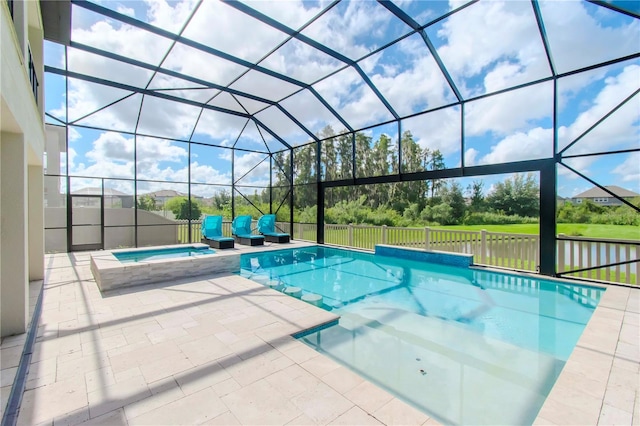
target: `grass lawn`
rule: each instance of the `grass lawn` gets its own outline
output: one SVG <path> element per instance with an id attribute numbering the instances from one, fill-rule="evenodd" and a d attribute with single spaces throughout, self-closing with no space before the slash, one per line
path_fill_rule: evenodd
<path id="1" fill-rule="evenodd" d="M 605 238 L 631 240 L 640 240 L 640 228 L 635 226 L 617 225 L 583 224 L 563 224 L 557 224 L 557 233 L 562 233 L 568 236 L 578 236 L 598 238 Z M 490 232 L 519 233 L 526 234 L 539 234 L 539 224 L 514 224 L 512 225 L 462 225 L 435 227 L 436 228 L 478 231 L 484 229 Z"/>

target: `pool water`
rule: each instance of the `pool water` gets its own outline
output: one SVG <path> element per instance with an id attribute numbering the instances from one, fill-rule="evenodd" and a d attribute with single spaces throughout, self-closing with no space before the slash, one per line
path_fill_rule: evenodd
<path id="1" fill-rule="evenodd" d="M 310 247 L 241 255 L 241 275 L 259 282 L 275 285 L 281 290 L 289 286 L 301 287 L 304 293 L 322 294 L 325 309 L 332 310 L 341 317 L 338 324 L 300 337 L 303 342 L 338 361 L 445 424 L 531 424 L 578 340 L 604 289 L 574 285 L 522 276 L 432 264 L 326 247 Z"/>
<path id="2" fill-rule="evenodd" d="M 144 261 L 183 257 L 198 256 L 214 254 L 215 250 L 205 247 L 200 248 L 200 247 L 187 246 L 185 247 L 167 248 L 161 249 L 141 250 L 117 252 L 112 254 L 121 262 L 126 263 L 139 262 Z"/>

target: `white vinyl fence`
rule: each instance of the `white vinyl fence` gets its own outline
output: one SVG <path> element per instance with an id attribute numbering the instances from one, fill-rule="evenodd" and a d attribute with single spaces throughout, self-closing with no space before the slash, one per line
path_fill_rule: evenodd
<path id="1" fill-rule="evenodd" d="M 369 250 L 373 250 L 376 244 L 384 244 L 458 253 L 473 254 L 476 264 L 533 272 L 538 272 L 540 260 L 539 235 L 477 231 L 450 230 L 427 227 L 423 228 L 412 228 L 360 225 L 345 225 L 325 224 L 325 244 Z M 562 275 L 640 286 L 640 277 L 638 263 L 640 241 L 621 241 L 567 236 L 558 234 L 558 272 Z M 279 222 L 276 227 L 282 232 L 290 233 L 294 239 L 313 242 L 316 238 L 317 225 L 309 223 L 294 223 L 292 230 L 289 223 Z M 188 232 L 187 221 L 178 221 L 181 225 L 178 233 L 180 242 L 188 242 Z M 192 221 L 192 242 L 201 241 L 200 221 Z M 231 222 L 223 222 L 223 235 L 231 235 Z M 600 267 L 609 264 L 618 264 L 610 267 Z M 593 271 L 589 268 L 599 267 Z"/>

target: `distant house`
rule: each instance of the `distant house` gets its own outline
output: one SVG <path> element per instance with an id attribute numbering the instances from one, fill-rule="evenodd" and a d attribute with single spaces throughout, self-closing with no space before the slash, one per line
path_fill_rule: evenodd
<path id="1" fill-rule="evenodd" d="M 576 195 L 571 198 L 571 202 L 575 204 L 581 204 L 584 200 L 588 200 L 596 204 L 607 206 L 618 206 L 623 204 L 620 200 L 598 187 L 594 187 L 586 191 Z M 609 185 L 604 187 L 618 196 L 627 200 L 631 200 L 635 197 L 640 197 L 640 194 L 634 192 L 614 185 Z"/>

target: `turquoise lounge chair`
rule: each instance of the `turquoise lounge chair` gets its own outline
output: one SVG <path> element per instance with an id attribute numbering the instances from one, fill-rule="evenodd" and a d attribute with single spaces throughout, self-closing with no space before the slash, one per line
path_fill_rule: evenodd
<path id="1" fill-rule="evenodd" d="M 232 233 L 237 243 L 241 244 L 255 246 L 264 244 L 264 237 L 260 235 L 252 235 L 251 224 L 253 218 L 249 215 L 242 215 L 234 218 L 232 225 Z"/>
<path id="2" fill-rule="evenodd" d="M 234 247 L 234 239 L 230 237 L 224 237 L 222 234 L 222 216 L 218 216 L 206 215 L 202 222 L 202 237 L 201 242 L 215 248 L 224 249 Z"/>
<path id="3" fill-rule="evenodd" d="M 271 242 L 282 243 L 286 243 L 290 242 L 290 235 L 286 233 L 275 232 L 275 227 L 276 215 L 274 214 L 263 215 L 263 216 L 259 218 L 257 226 L 258 226 L 258 231 L 265 236 L 266 241 Z"/>

